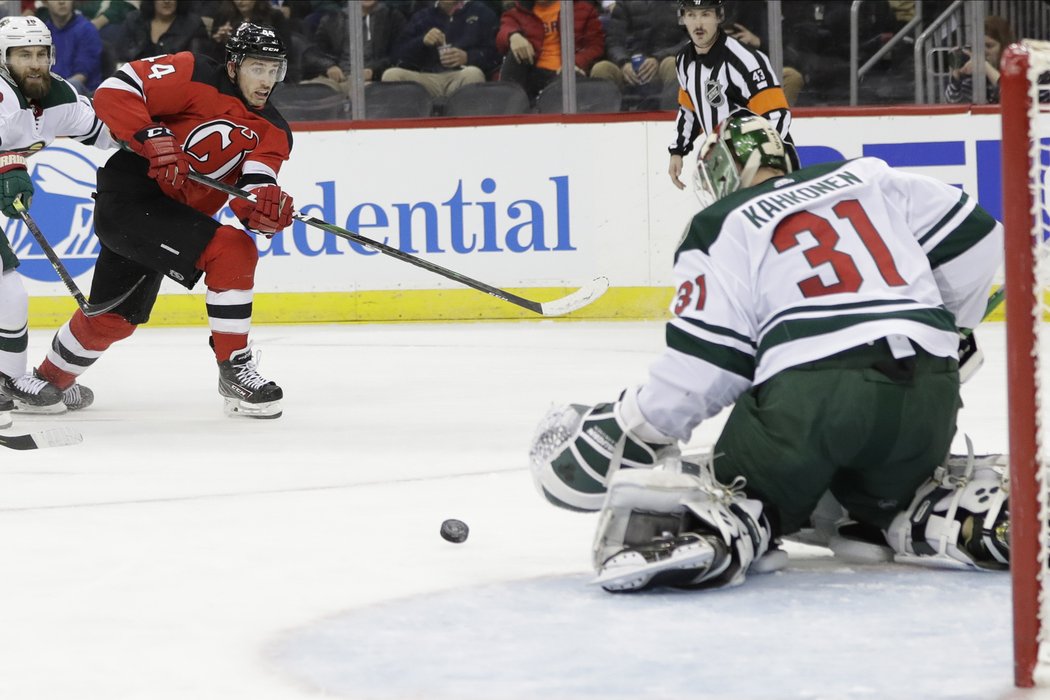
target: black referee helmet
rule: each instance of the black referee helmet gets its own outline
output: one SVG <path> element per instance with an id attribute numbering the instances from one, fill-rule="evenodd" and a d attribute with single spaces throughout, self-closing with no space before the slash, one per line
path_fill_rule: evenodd
<path id="1" fill-rule="evenodd" d="M 695 9 L 714 9 L 718 11 L 718 16 L 720 21 L 724 20 L 725 14 L 725 4 L 724 0 L 677 0 L 679 22 L 682 22 L 683 15 L 686 10 Z"/>

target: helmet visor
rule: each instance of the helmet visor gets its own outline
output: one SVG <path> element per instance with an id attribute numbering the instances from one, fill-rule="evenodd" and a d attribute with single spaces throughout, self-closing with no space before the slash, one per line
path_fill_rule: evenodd
<path id="1" fill-rule="evenodd" d="M 276 58 L 271 55 L 262 55 L 247 53 L 238 55 L 234 58 L 239 71 L 245 71 L 254 78 L 271 77 L 275 83 L 284 81 L 287 71 L 287 58 Z"/>

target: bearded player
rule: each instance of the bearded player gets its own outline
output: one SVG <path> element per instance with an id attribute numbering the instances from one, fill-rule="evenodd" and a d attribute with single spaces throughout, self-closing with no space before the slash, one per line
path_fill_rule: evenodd
<path id="1" fill-rule="evenodd" d="M 26 159 L 61 136 L 70 137 L 84 144 L 106 149 L 115 146 L 108 130 L 96 116 L 90 101 L 59 76 L 49 72 L 55 61 L 51 32 L 37 17 L 7 17 L 0 20 L 0 213 L 18 222 L 20 216 L 14 207 L 16 199 L 29 209 L 34 190 Z M 0 230 L 0 411 L 11 402 L 18 412 L 53 414 L 86 407 L 92 402 L 92 392 L 70 380 L 58 388 L 27 369 L 28 317 L 28 299 L 21 277 L 16 271 L 19 261 L 6 234 Z"/>

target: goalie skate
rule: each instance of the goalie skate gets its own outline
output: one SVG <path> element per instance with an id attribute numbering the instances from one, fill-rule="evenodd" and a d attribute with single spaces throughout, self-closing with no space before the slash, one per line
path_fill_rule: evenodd
<path id="1" fill-rule="evenodd" d="M 701 581 L 712 568 L 714 563 L 725 560 L 727 555 L 724 545 L 714 538 L 691 533 L 675 536 L 666 533 L 663 537 L 656 539 L 650 544 L 627 548 L 609 558 L 602 566 L 598 574 L 591 582 L 610 592 L 629 592 L 657 586 L 684 586 Z"/>
<path id="2" fill-rule="evenodd" d="M 219 377 L 218 390 L 224 400 L 225 415 L 267 419 L 276 419 L 282 415 L 280 402 L 283 397 L 283 391 L 276 383 L 260 376 L 250 346 L 234 352 L 227 361 L 219 362 Z"/>

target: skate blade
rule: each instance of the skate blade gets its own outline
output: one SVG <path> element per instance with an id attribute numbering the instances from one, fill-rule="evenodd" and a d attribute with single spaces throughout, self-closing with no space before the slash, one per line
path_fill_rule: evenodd
<path id="1" fill-rule="evenodd" d="M 50 405 L 32 405 L 24 402 L 14 397 L 15 410 L 21 414 L 32 415 L 53 415 L 65 413 L 67 409 L 64 403 L 60 402 Z"/>
<path id="2" fill-rule="evenodd" d="M 281 417 L 283 412 L 280 405 L 280 401 L 276 401 L 256 404 L 250 404 L 234 398 L 224 398 L 224 412 L 227 416 L 234 417 L 241 417 L 261 419 L 275 419 Z"/>
<path id="3" fill-rule="evenodd" d="M 608 591 L 627 591 L 643 587 L 652 577 L 661 572 L 680 569 L 697 569 L 699 574 L 700 570 L 710 566 L 715 556 L 715 549 L 704 540 L 691 545 L 679 547 L 669 558 L 643 565 L 608 568 L 603 568 L 594 579 L 588 582 L 592 585 L 599 585 Z"/>

